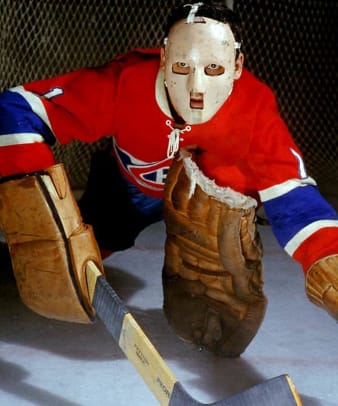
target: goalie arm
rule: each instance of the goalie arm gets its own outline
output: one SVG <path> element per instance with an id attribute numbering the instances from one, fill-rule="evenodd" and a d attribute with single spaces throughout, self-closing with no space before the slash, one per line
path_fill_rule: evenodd
<path id="1" fill-rule="evenodd" d="M 112 119 L 114 89 L 117 78 L 117 64 L 113 63 L 101 69 L 83 69 L 53 78 L 34 82 L 7 90 L 0 95 L 0 203 L 0 225 L 7 238 L 15 275 L 22 300 L 33 310 L 45 316 L 70 321 L 89 322 L 94 312 L 88 300 L 83 272 L 83 266 L 89 258 L 95 261 L 99 268 L 102 269 L 101 259 L 93 232 L 91 227 L 84 224 L 62 165 L 56 165 L 51 146 L 56 142 L 65 143 L 75 139 L 92 142 L 107 134 L 113 134 Z"/>
<path id="2" fill-rule="evenodd" d="M 302 155 L 292 139 L 285 125 L 276 113 L 276 106 L 271 105 L 271 101 L 262 106 L 260 115 L 256 121 L 256 135 L 252 140 L 248 153 L 247 161 L 243 163 L 242 168 L 259 194 L 273 231 L 280 245 L 290 256 L 301 264 L 306 277 L 306 291 L 311 301 L 322 307 L 338 320 L 338 282 L 337 278 L 338 270 L 337 260 L 338 254 L 338 219 L 336 211 L 321 194 L 314 180 L 308 176 L 306 170 Z"/>
<path id="3" fill-rule="evenodd" d="M 63 144 L 76 140 L 87 142 L 94 142 L 106 136 L 114 133 L 115 89 L 118 78 L 119 67 L 115 61 L 103 68 L 91 69 L 81 69 L 51 78 L 32 82 L 6 90 L 0 94 L 0 176 L 8 176 L 19 173 L 29 173 L 49 167 L 55 163 L 51 148 L 56 142 Z"/>
<path id="4" fill-rule="evenodd" d="M 305 273 L 313 263 L 321 258 L 338 253 L 338 220 L 336 212 L 320 193 L 314 179 L 308 176 L 302 154 L 292 137 L 286 125 L 280 117 L 275 97 L 271 91 L 266 90 L 260 97 L 255 120 L 253 126 L 252 135 L 246 156 L 239 163 L 239 168 L 246 178 L 248 187 L 258 193 L 275 235 L 279 243 L 289 255 L 301 264 Z"/>

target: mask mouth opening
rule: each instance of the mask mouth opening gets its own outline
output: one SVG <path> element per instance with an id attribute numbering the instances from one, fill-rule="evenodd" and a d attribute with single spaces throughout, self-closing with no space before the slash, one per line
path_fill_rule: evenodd
<path id="1" fill-rule="evenodd" d="M 191 93 L 190 96 L 190 108 L 195 109 L 202 110 L 204 107 L 204 98 L 203 93 Z"/>

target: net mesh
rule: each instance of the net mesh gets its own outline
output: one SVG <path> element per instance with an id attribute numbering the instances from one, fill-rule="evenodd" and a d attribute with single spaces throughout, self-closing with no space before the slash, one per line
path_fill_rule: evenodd
<path id="1" fill-rule="evenodd" d="M 281 1 L 257 0 L 236 0 L 235 6 L 244 21 L 244 53 L 246 57 L 246 64 L 259 78 L 272 87 L 277 97 L 281 114 L 303 153 L 309 174 L 316 179 L 323 194 L 333 203 L 338 206 L 338 188 L 337 143 L 338 137 L 337 116 L 337 104 L 338 19 L 338 2 L 334 0 L 285 0 Z"/>
<path id="2" fill-rule="evenodd" d="M 309 174 L 317 179 L 327 193 L 331 193 L 338 183 L 337 156 L 337 28 L 338 4 L 336 0 L 235 0 L 229 2 L 241 15 L 244 26 L 244 47 L 246 66 L 275 90 L 281 113 L 303 153 Z M 173 0 L 96 0 L 0 0 L 0 65 L 1 71 L 0 90 L 29 81 L 49 77 L 85 66 L 97 66 L 107 62 L 117 55 L 136 47 L 158 47 L 161 43 L 164 26 L 171 8 L 182 2 Z M 98 148 L 103 148 L 108 141 L 104 139 L 94 144 L 86 144 L 76 141 L 62 147 L 55 145 L 54 150 L 57 159 L 65 163 L 73 187 L 79 189 L 84 188 L 87 178 L 91 154 Z"/>

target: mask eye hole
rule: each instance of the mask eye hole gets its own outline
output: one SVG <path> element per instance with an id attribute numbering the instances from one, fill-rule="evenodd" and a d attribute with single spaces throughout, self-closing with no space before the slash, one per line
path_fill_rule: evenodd
<path id="1" fill-rule="evenodd" d="M 204 70 L 205 74 L 211 76 L 217 76 L 222 75 L 225 71 L 224 67 L 220 65 L 214 63 L 210 63 L 212 64 L 207 65 Z"/>
<path id="2" fill-rule="evenodd" d="M 172 65 L 172 72 L 177 74 L 186 75 L 190 73 L 190 67 L 187 63 L 183 62 L 177 62 Z"/>

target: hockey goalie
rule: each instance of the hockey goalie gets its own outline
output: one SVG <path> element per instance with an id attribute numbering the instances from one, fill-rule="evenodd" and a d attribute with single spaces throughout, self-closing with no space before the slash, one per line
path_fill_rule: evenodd
<path id="1" fill-rule="evenodd" d="M 276 239 L 289 255 L 301 264 L 305 277 L 305 288 L 309 299 L 338 320 L 338 223 L 336 211 L 319 193 L 315 180 L 308 176 L 301 153 L 280 116 L 273 92 L 244 67 L 240 24 L 237 15 L 221 2 L 207 2 L 181 5 L 169 17 L 161 49 L 133 50 L 100 67 L 82 69 L 8 89 L 0 95 L 0 226 L 5 234 L 19 291 L 24 303 L 43 316 L 67 321 L 89 323 L 95 313 L 89 301 L 84 271 L 87 261 L 94 261 L 103 273 L 101 257 L 132 246 L 138 233 L 152 223 L 164 219 L 167 232 L 162 276 L 165 313 L 170 324 L 180 337 L 224 356 L 239 356 L 254 337 L 263 321 L 267 302 L 263 289 L 262 248 L 256 225 L 256 208 L 263 205 Z M 97 141 L 108 136 L 111 142 L 107 149 L 93 156 L 87 187 L 79 201 L 75 201 L 64 166 L 55 161 L 51 147 L 57 143 L 62 145 L 75 140 L 89 143 Z"/>

